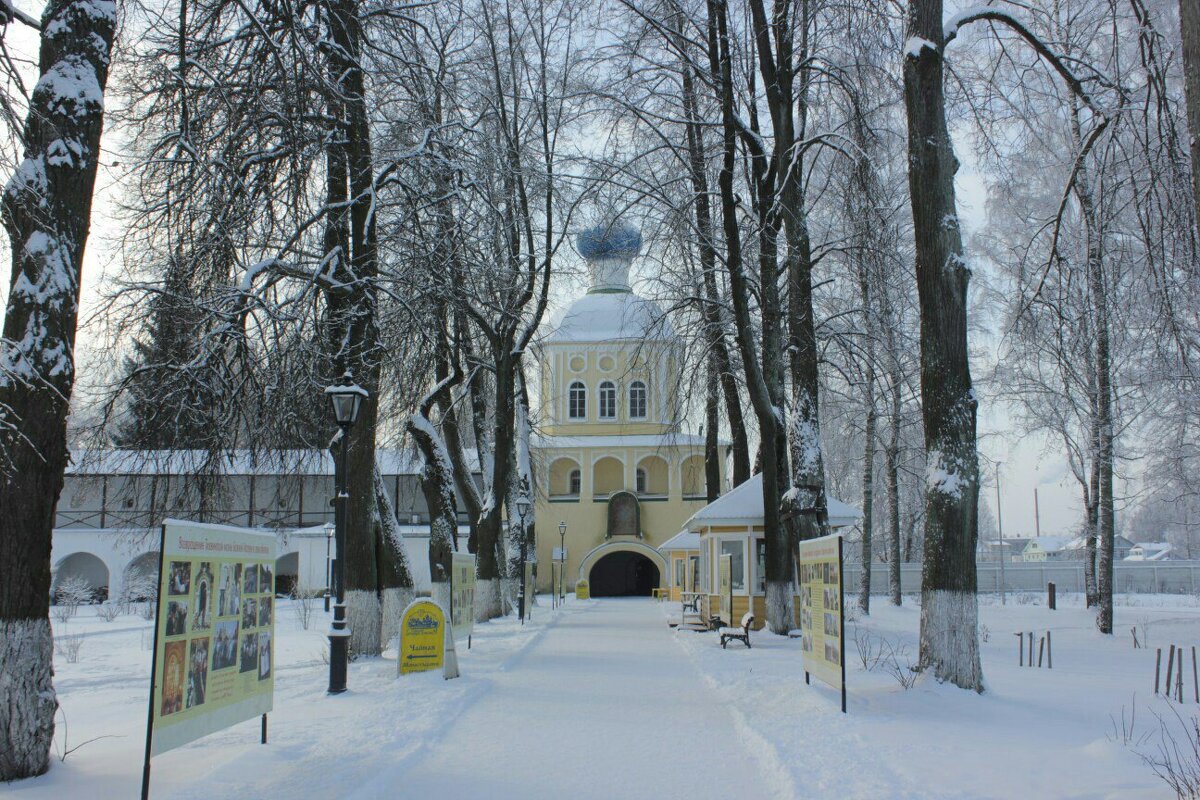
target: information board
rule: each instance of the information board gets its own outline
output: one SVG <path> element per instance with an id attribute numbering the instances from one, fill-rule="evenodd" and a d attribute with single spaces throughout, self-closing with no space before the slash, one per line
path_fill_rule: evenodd
<path id="1" fill-rule="evenodd" d="M 800 620 L 802 633 L 802 654 L 807 683 L 810 674 L 842 692 L 842 710 L 845 711 L 845 687 L 842 546 L 842 536 L 831 535 L 800 542 L 798 548 L 798 568 L 800 584 Z"/>
<path id="2" fill-rule="evenodd" d="M 718 616 L 728 625 L 732 625 L 732 555 L 727 554 L 719 556 L 719 576 L 718 589 L 719 595 Z"/>
<path id="3" fill-rule="evenodd" d="M 273 702 L 274 598 L 275 536 L 239 528 L 168 520 L 162 525 L 162 544 L 149 729 L 151 755 L 162 753 L 208 734 L 271 711 Z"/>
<path id="4" fill-rule="evenodd" d="M 575 591 L 576 599 L 585 600 L 590 599 L 590 590 L 588 580 L 580 580 L 576 582 Z"/>
<path id="5" fill-rule="evenodd" d="M 467 641 L 473 630 L 474 602 L 476 574 L 476 562 L 474 554 L 457 552 L 452 554 L 451 621 L 454 637 L 457 642 Z"/>
<path id="6" fill-rule="evenodd" d="M 398 670 L 401 675 L 438 669 L 443 669 L 445 656 L 445 616 L 440 606 L 429 600 L 419 599 L 413 601 L 405 610 L 401 618 L 399 659 Z"/>

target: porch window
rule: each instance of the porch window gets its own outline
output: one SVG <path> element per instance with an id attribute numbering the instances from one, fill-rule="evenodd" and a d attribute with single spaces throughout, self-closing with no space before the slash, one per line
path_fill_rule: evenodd
<path id="1" fill-rule="evenodd" d="M 735 540 L 722 540 L 721 545 L 721 555 L 731 555 L 731 588 L 736 592 L 744 592 L 746 588 L 745 574 L 746 562 L 744 540 L 739 539 Z"/>
<path id="2" fill-rule="evenodd" d="M 757 587 L 758 594 L 765 595 L 765 573 L 766 547 L 765 539 L 755 539 Z"/>

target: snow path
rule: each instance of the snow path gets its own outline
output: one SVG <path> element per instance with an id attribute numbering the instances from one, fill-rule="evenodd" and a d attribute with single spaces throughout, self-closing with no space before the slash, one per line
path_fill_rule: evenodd
<path id="1" fill-rule="evenodd" d="M 779 775 L 773 765 L 761 763 L 743 745 L 735 719 L 726 703 L 707 685 L 687 654 L 676 644 L 658 604 L 639 598 L 598 600 L 586 611 L 561 620 L 491 678 L 491 685 L 425 751 L 390 770 L 351 796 L 358 799 L 393 797 L 399 788 L 407 797 L 499 798 L 653 798 L 780 798 L 779 782 L 770 790 L 764 778 Z"/>

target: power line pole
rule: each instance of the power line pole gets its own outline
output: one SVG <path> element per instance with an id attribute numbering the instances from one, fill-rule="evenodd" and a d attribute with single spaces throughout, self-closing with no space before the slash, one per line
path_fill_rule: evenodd
<path id="1" fill-rule="evenodd" d="M 1005 548 L 1003 535 L 1001 503 L 1000 504 L 1001 490 L 1000 485 L 1001 481 L 1000 474 L 1000 470 L 1003 462 L 996 462 L 996 501 L 997 505 L 996 512 L 998 529 L 999 545 L 1000 574 L 1001 586 L 1002 605 L 1006 605 L 1006 595 L 1005 562 L 1007 555 Z M 1036 504 L 1036 488 L 1035 490 L 1035 506 Z"/>

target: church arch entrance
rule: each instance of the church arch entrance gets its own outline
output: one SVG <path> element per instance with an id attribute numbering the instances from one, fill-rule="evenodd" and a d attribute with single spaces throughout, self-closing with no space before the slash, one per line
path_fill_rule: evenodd
<path id="1" fill-rule="evenodd" d="M 592 597 L 648 596 L 660 585 L 660 571 L 658 565 L 645 555 L 631 550 L 617 550 L 600 557 L 592 566 L 589 573 L 590 592 Z"/>

